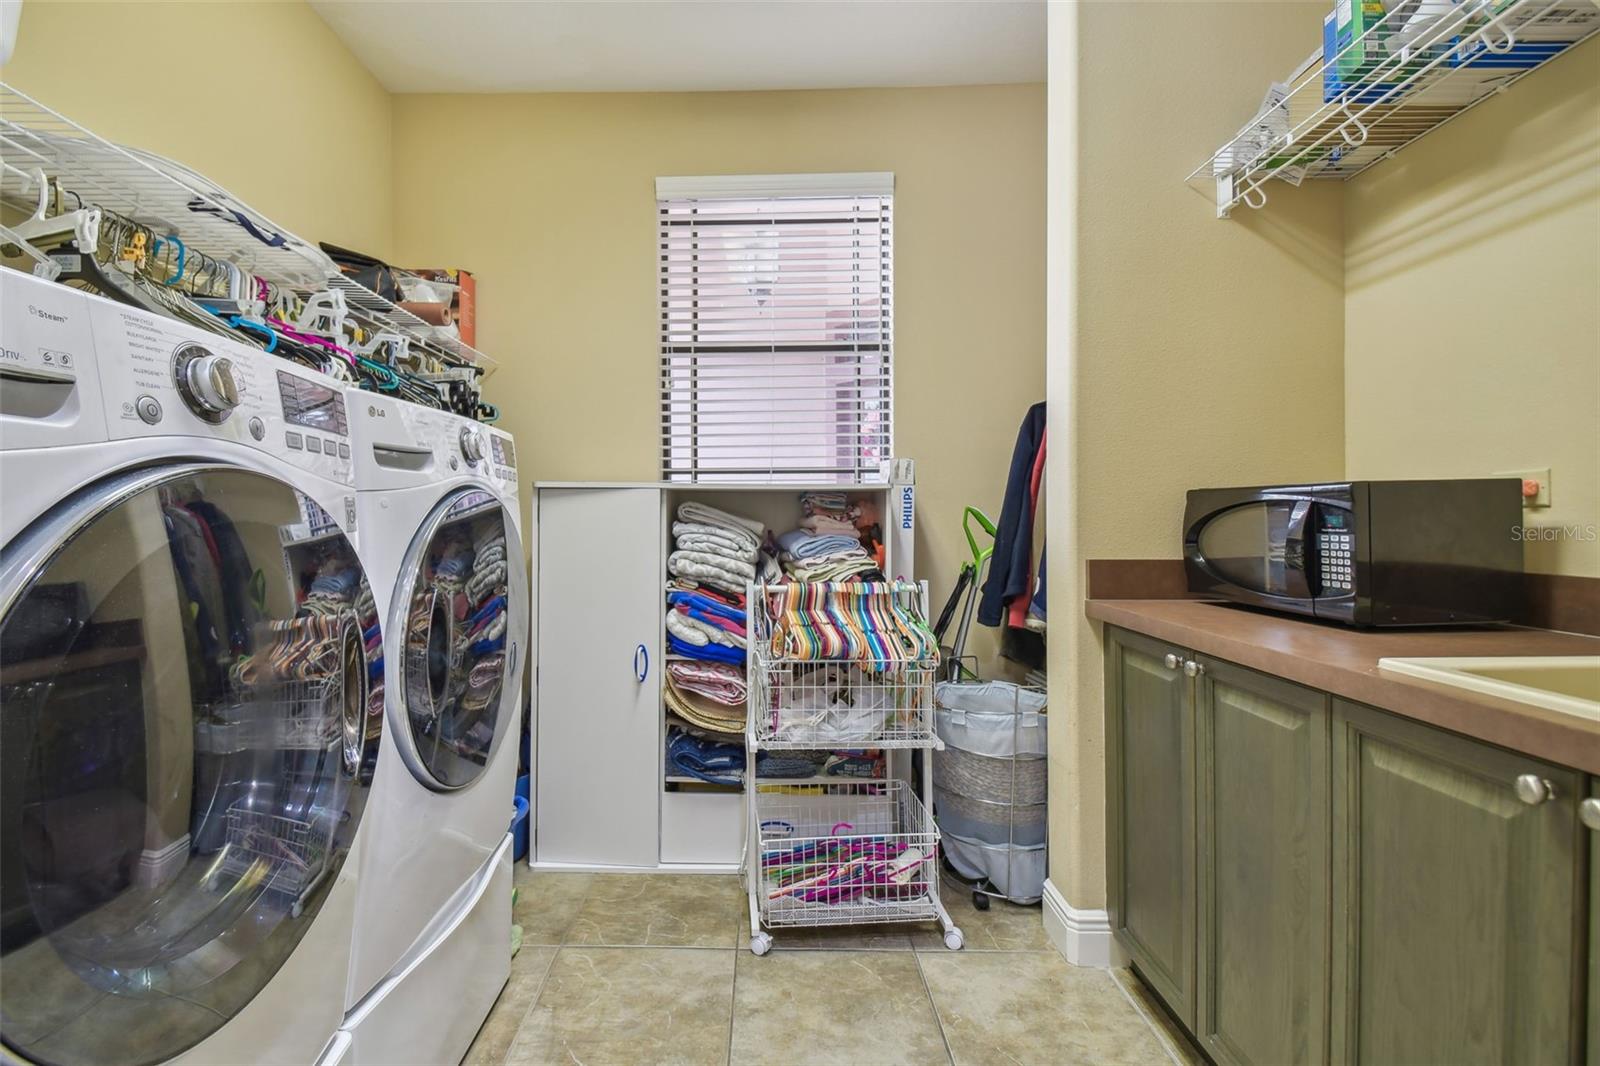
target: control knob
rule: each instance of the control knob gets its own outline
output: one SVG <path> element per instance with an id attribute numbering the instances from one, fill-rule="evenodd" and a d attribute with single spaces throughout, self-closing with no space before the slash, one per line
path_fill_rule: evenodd
<path id="1" fill-rule="evenodd" d="M 474 465 L 481 461 L 484 457 L 484 452 L 482 440 L 471 428 L 462 428 L 460 435 L 460 451 L 468 463 Z"/>
<path id="2" fill-rule="evenodd" d="M 233 360 L 226 356 L 217 355 L 198 345 L 191 344 L 179 349 L 175 357 L 175 382 L 184 401 L 196 414 L 210 422 L 219 423 L 240 403 L 240 390 Z"/>

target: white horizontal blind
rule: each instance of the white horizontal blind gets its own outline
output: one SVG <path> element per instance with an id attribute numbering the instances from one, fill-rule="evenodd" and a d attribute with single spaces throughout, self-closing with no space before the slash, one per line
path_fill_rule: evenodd
<path id="1" fill-rule="evenodd" d="M 876 477 L 880 462 L 892 455 L 892 175 L 798 175 L 748 178 L 661 179 L 658 184 L 662 471 L 665 480 L 857 481 Z"/>

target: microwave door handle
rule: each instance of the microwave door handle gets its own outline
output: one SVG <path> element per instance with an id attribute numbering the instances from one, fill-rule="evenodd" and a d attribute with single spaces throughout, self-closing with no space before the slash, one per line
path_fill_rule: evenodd
<path id="1" fill-rule="evenodd" d="M 1312 598 L 1309 576 L 1311 561 L 1308 557 L 1306 530 L 1312 510 L 1311 502 L 1299 499 L 1291 510 L 1285 543 L 1285 592 L 1291 598 L 1308 600 Z"/>

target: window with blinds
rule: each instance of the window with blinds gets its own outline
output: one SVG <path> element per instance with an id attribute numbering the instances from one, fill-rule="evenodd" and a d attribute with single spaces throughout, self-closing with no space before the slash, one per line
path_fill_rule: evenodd
<path id="1" fill-rule="evenodd" d="M 663 479 L 677 481 L 738 480 L 843 482 L 876 479 L 892 448 L 892 174 L 853 174 L 712 178 L 658 178 L 662 467 Z"/>

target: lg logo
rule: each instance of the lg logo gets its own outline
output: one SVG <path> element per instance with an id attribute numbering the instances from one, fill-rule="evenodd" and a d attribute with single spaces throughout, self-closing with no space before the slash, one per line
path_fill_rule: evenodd
<path id="1" fill-rule="evenodd" d="M 374 405 L 369 405 L 368 410 L 369 417 L 382 418 L 387 418 L 387 411 L 378 408 Z"/>

